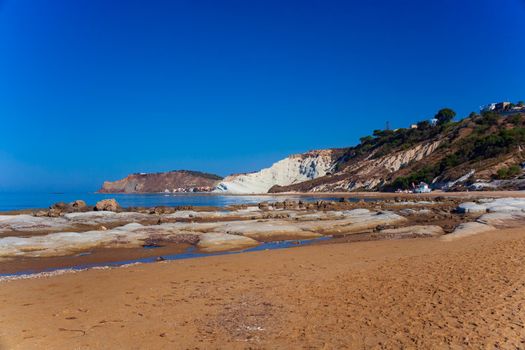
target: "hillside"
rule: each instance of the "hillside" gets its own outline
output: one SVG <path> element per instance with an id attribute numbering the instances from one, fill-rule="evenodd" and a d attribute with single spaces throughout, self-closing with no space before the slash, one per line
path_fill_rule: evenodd
<path id="1" fill-rule="evenodd" d="M 222 178 L 219 176 L 195 171 L 181 170 L 173 171 L 161 173 L 146 173 L 132 174 L 123 179 L 112 182 L 108 181 L 104 182 L 103 187 L 98 191 L 101 193 L 152 193 L 169 191 L 170 192 L 176 192 L 211 191 L 218 183 Z"/>
<path id="2" fill-rule="evenodd" d="M 369 190 L 388 190 L 407 189 L 414 183 L 422 181 L 429 183 L 435 188 L 454 188 L 475 184 L 481 188 L 493 186 L 489 182 L 493 180 L 506 180 L 516 178 L 521 175 L 525 154 L 522 150 L 525 145 L 525 108 L 521 107 L 513 110 L 497 111 L 490 111 L 479 114 L 474 113 L 457 122 L 451 121 L 455 114 L 451 109 L 444 109 L 436 114 L 435 124 L 423 120 L 412 128 L 392 130 L 375 130 L 373 135 L 361 138 L 361 142 L 357 146 L 346 149 L 340 158 L 333 163 L 331 173 L 311 180 L 286 186 L 273 186 L 269 192 L 319 192 Z"/>

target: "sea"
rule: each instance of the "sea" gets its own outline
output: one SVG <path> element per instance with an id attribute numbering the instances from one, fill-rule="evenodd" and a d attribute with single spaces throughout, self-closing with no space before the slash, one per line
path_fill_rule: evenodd
<path id="1" fill-rule="evenodd" d="M 229 205 L 248 204 L 253 204 L 265 201 L 271 202 L 278 201 L 282 201 L 286 199 L 297 200 L 301 200 L 307 202 L 321 200 L 336 200 L 340 198 L 336 197 L 323 197 L 307 195 L 293 195 L 285 196 L 281 195 L 277 196 L 273 195 L 229 195 L 210 193 L 184 193 L 166 194 L 162 193 L 146 194 L 105 194 L 90 192 L 78 192 L 62 193 L 58 192 L 46 193 L 42 193 L 0 192 L 0 211 L 5 211 L 26 209 L 47 208 L 53 204 L 59 202 L 64 202 L 68 203 L 77 200 L 83 200 L 89 205 L 95 205 L 99 200 L 113 198 L 124 208 L 128 207 L 179 206 L 209 206 L 224 207 Z"/>

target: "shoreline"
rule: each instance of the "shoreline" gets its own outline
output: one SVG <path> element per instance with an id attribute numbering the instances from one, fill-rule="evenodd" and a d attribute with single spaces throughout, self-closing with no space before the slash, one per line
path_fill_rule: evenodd
<path id="1" fill-rule="evenodd" d="M 325 201 L 311 202 L 289 201 L 230 206 L 226 208 L 188 206 L 183 208 L 149 207 L 109 211 L 94 211 L 86 206 L 82 211 L 66 206 L 62 212 L 54 210 L 53 215 L 5 215 L 0 217 L 0 275 L 31 273 L 60 269 L 118 265 L 136 262 L 148 262 L 196 257 L 203 255 L 229 254 L 257 250 L 274 249 L 289 245 L 316 244 L 440 237 L 453 240 L 463 236 L 490 230 L 523 225 L 525 214 L 511 214 L 525 211 L 525 199 L 507 197 L 474 203 L 465 203 L 465 213 L 457 211 L 463 202 L 473 200 L 464 197 L 464 193 L 456 193 L 453 197 L 416 195 L 409 198 L 380 198 L 376 201 Z M 482 215 L 493 207 L 496 213 Z"/>
<path id="2" fill-rule="evenodd" d="M 222 196 L 241 197 L 255 197 L 259 198 L 272 197 L 282 198 L 291 197 L 307 197 L 331 199 L 351 198 L 364 200 L 369 199 L 396 199 L 418 200 L 426 198 L 431 199 L 440 197 L 457 199 L 461 198 L 468 199 L 493 198 L 525 198 L 525 191 L 514 191 L 481 191 L 459 192 L 451 192 L 435 191 L 428 193 L 404 193 L 382 192 L 292 192 L 274 193 L 252 194 L 205 193 L 175 193 L 165 194 L 167 196 L 173 196 L 218 197 Z M 12 215 L 24 213 L 30 213 L 41 210 L 46 210 L 49 208 L 41 207 L 36 207 L 32 208 L 28 208 L 5 210 L 0 210 L 0 215 Z M 151 195 L 165 195 L 162 193 L 101 193 L 93 192 L 92 194 L 128 196 L 126 195 L 142 195 L 146 196 Z M 186 206 L 193 206 L 196 211 L 211 206 L 207 205 L 199 205 L 189 204 Z M 217 207 L 214 209 L 225 208 L 233 204 L 227 204 L 221 207 Z M 185 206 L 177 204 L 169 207 Z M 126 206 L 125 209 L 135 207 L 133 206 Z M 158 205 L 162 207 L 167 205 Z"/>
<path id="3" fill-rule="evenodd" d="M 128 265 L 157 263 L 163 261 L 173 261 L 191 259 L 197 259 L 218 256 L 249 253 L 259 251 L 275 250 L 295 248 L 330 241 L 330 237 L 322 237 L 302 240 L 286 240 L 267 242 L 255 247 L 241 250 L 231 250 L 209 253 L 199 251 L 188 245 L 169 245 L 161 247 L 127 249 L 123 248 L 105 249 L 96 249 L 88 255 L 78 255 L 49 258 L 37 258 L 23 262 L 17 261 L 13 262 L 3 261 L 0 267 L 0 283 L 17 277 L 32 278 L 37 278 L 43 274 L 56 273 L 69 270 L 79 272 L 99 268 L 120 268 Z M 336 244 L 338 242 L 330 242 Z"/>

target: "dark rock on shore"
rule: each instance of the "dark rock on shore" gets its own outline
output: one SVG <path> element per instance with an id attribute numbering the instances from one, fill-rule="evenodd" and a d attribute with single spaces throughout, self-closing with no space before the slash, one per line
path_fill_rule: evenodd
<path id="1" fill-rule="evenodd" d="M 53 217 L 58 217 L 64 214 L 68 213 L 77 212 L 81 212 L 93 210 L 93 207 L 88 207 L 84 200 L 76 200 L 70 203 L 60 202 L 55 203 L 50 206 L 48 210 L 40 210 L 36 212 L 33 212 L 33 215 L 37 217 L 46 217 L 44 216 Z"/>

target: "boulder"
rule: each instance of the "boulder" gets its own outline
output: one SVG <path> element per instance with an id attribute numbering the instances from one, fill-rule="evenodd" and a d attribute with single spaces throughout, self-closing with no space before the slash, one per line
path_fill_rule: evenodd
<path id="1" fill-rule="evenodd" d="M 57 217 L 61 216 L 62 211 L 59 209 L 53 208 L 49 210 L 47 214 L 50 217 Z"/>
<path id="2" fill-rule="evenodd" d="M 87 207 L 86 202 L 82 200 L 76 200 L 72 202 L 69 205 L 73 208 L 78 210 L 83 209 Z"/>
<path id="3" fill-rule="evenodd" d="M 306 206 L 306 210 L 314 210 L 316 209 L 316 205 L 313 203 L 307 203 Z"/>
<path id="4" fill-rule="evenodd" d="M 56 209 L 62 211 L 67 210 L 69 205 L 63 202 L 56 202 L 58 203 L 54 203 L 50 208 L 51 209 Z"/>
<path id="5" fill-rule="evenodd" d="M 115 199 L 106 199 L 100 201 L 96 203 L 95 210 L 98 211 L 111 211 L 116 212 L 118 211 L 120 207 L 118 203 Z"/>
<path id="6" fill-rule="evenodd" d="M 258 204 L 258 208 L 261 210 L 269 210 L 269 203 L 267 202 L 261 202 Z"/>
<path id="7" fill-rule="evenodd" d="M 283 203 L 284 208 L 287 209 L 297 209 L 299 207 L 298 202 L 291 200 L 285 200 Z"/>

